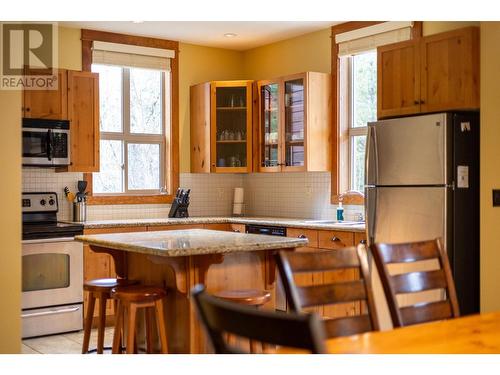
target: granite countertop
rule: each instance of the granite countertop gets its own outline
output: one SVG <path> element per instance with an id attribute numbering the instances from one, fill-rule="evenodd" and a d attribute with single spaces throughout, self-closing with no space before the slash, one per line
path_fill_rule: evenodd
<path id="1" fill-rule="evenodd" d="M 181 230 L 104 234 L 75 236 L 75 240 L 100 247 L 151 255 L 171 257 L 211 254 L 218 254 L 236 252 L 267 250 L 298 247 L 307 245 L 308 239 L 251 234 L 229 232 L 199 229 Z"/>
<path id="2" fill-rule="evenodd" d="M 355 232 L 365 232 L 365 225 L 363 222 L 359 223 L 350 222 L 342 223 L 338 223 L 331 221 L 327 223 L 311 219 L 285 218 L 259 217 L 191 217 L 187 218 L 168 218 L 146 219 L 126 219 L 110 220 L 88 221 L 84 223 L 85 229 L 111 228 L 115 227 L 146 226 L 179 225 L 212 224 L 226 223 L 235 224 L 247 224 L 266 225 L 325 230 L 335 230 Z"/>

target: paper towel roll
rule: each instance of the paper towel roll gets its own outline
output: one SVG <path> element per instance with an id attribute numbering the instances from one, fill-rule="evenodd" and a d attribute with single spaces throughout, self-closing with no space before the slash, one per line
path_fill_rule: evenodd
<path id="1" fill-rule="evenodd" d="M 234 190 L 234 194 L 233 203 L 241 203 L 241 204 L 245 201 L 243 200 L 244 196 L 244 189 L 242 188 L 235 188 Z"/>
<path id="2" fill-rule="evenodd" d="M 237 215 L 239 216 L 243 215 L 243 208 L 244 204 L 242 203 L 234 203 L 233 206 L 233 215 Z"/>

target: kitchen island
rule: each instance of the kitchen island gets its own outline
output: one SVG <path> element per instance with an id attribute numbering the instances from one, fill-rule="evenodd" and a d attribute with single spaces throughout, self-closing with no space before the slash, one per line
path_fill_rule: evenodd
<path id="1" fill-rule="evenodd" d="M 209 293 L 229 289 L 265 289 L 271 292 L 271 301 L 263 307 L 266 309 L 285 308 L 284 297 L 276 293 L 276 282 L 277 274 L 273 256 L 279 250 L 292 250 L 307 244 L 308 239 L 259 235 L 199 229 L 103 234 L 78 236 L 74 238 L 89 245 L 92 251 L 110 254 L 114 261 L 117 275 L 139 281 L 144 284 L 165 287 L 167 292 L 165 319 L 167 327 L 169 353 L 205 353 L 210 351 L 190 297 L 190 288 L 199 283 L 205 284 Z"/>

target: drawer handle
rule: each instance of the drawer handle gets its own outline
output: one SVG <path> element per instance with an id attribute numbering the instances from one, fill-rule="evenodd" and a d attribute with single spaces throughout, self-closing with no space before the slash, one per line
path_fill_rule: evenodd
<path id="1" fill-rule="evenodd" d="M 307 239 L 307 236 L 303 234 L 302 234 L 298 236 L 298 238 L 305 239 Z"/>
<path id="2" fill-rule="evenodd" d="M 240 230 L 238 229 L 233 229 L 233 233 L 234 232 L 240 233 Z"/>
<path id="3" fill-rule="evenodd" d="M 340 238 L 339 238 L 335 236 L 334 235 L 331 239 L 332 242 L 337 242 L 341 241 Z"/>
<path id="4" fill-rule="evenodd" d="M 364 239 L 363 239 L 359 241 L 359 243 L 364 245 L 368 242 Z"/>

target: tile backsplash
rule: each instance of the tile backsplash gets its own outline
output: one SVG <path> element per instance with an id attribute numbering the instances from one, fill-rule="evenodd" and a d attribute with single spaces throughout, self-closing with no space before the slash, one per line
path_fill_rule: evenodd
<path id="1" fill-rule="evenodd" d="M 293 172 L 291 173 L 257 173 L 246 175 L 245 180 L 245 200 L 247 209 L 246 214 L 250 216 L 265 216 L 336 220 L 336 211 L 337 205 L 330 204 L 330 194 L 331 176 L 329 172 Z M 354 220 L 359 213 L 364 214 L 364 207 L 359 205 L 346 205 L 344 209 L 344 220 Z"/>
<path id="2" fill-rule="evenodd" d="M 318 219 L 335 219 L 337 206 L 330 204 L 330 172 L 297 172 L 291 173 L 216 174 L 202 174 L 180 173 L 180 187 L 192 189 L 189 211 L 191 216 L 230 216 L 232 211 L 233 190 L 237 187 L 243 187 L 245 204 L 244 215 L 251 216 L 291 217 Z M 39 168 L 23 168 L 23 191 L 55 191 L 59 198 L 58 220 L 71 220 L 72 209 L 70 204 L 64 197 L 63 187 L 68 186 L 72 191 L 76 191 L 77 181 L 83 178 L 83 173 L 57 173 L 51 169 Z M 170 208 L 170 204 L 147 204 L 145 205 L 92 205 L 87 208 L 87 220 L 153 218 L 167 217 Z M 351 220 L 364 211 L 362 206 L 345 206 L 344 216 L 346 220 Z"/>

